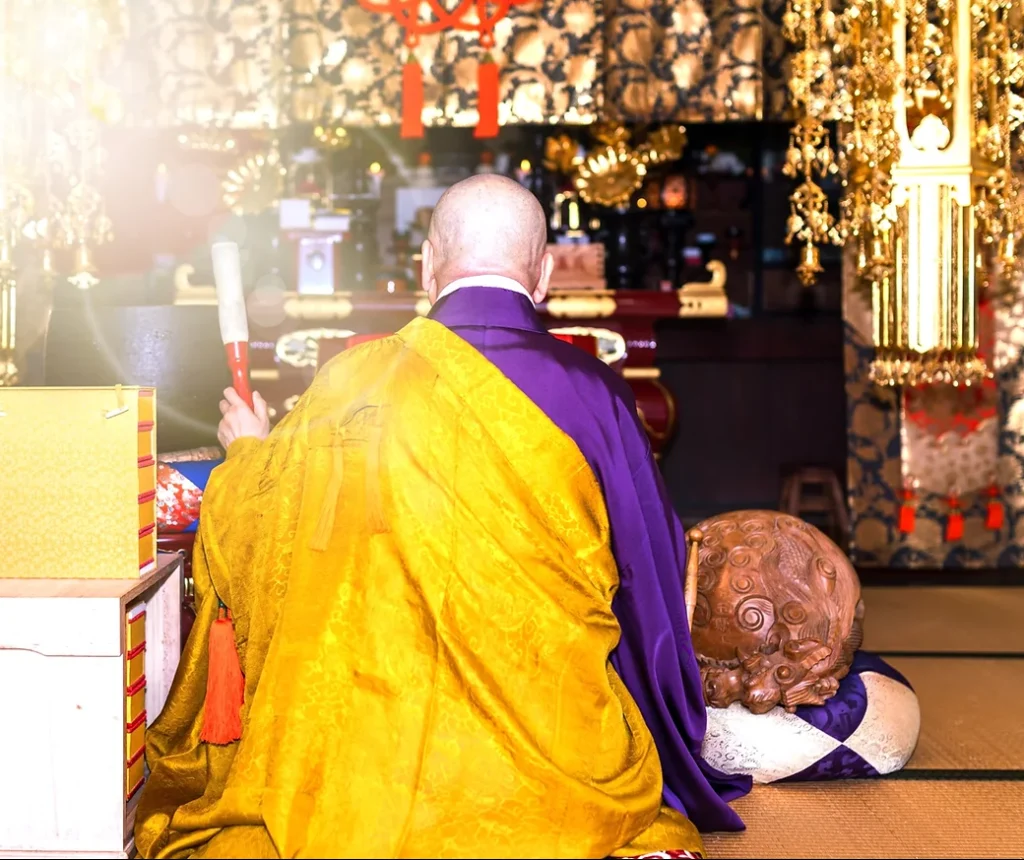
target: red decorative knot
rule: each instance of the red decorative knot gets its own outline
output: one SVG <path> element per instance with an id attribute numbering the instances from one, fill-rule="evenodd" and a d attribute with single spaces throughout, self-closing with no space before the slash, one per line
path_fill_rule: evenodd
<path id="1" fill-rule="evenodd" d="M 403 28 L 405 45 L 410 51 L 419 44 L 420 37 L 448 31 L 476 32 L 482 49 L 488 53 L 480 64 L 478 74 L 478 109 L 480 117 L 476 131 L 476 137 L 495 137 L 498 132 L 498 107 L 500 100 L 500 71 L 489 52 L 496 45 L 493 32 L 496 25 L 507 16 L 511 7 L 534 0 L 456 0 L 402 0 L 358 0 L 360 6 L 368 12 L 390 16 Z M 403 69 L 402 122 L 401 135 L 406 138 L 423 137 L 422 115 L 424 107 L 422 71 L 417 60 L 411 56 Z M 425 7 L 429 14 L 421 15 Z"/>
<path id="2" fill-rule="evenodd" d="M 960 500 L 957 493 L 951 493 L 947 499 L 949 510 L 946 526 L 946 531 L 945 538 L 947 542 L 960 541 L 963 536 L 963 515 L 960 506 Z"/>
<path id="3" fill-rule="evenodd" d="M 497 23 L 504 19 L 511 8 L 534 0 L 459 0 L 447 8 L 442 0 L 390 0 L 358 0 L 360 6 L 367 11 L 391 16 L 409 34 L 419 36 L 436 34 L 447 31 L 477 32 L 481 33 L 492 32 Z M 429 8 L 430 17 L 421 17 L 420 10 L 424 5 Z"/>

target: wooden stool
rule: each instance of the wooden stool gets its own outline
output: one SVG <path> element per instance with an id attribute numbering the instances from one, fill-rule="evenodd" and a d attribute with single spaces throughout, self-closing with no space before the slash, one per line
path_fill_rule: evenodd
<path id="1" fill-rule="evenodd" d="M 829 535 L 845 553 L 849 534 L 849 518 L 843 491 L 837 476 L 833 470 L 820 467 L 798 467 L 784 478 L 780 495 L 780 510 L 795 517 L 804 518 L 805 513 L 825 514 Z"/>

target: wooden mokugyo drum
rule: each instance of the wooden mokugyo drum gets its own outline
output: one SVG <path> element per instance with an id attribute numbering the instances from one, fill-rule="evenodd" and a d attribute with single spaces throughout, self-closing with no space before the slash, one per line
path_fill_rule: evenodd
<path id="1" fill-rule="evenodd" d="M 798 705 L 821 705 L 836 694 L 840 680 L 845 676 L 862 641 L 863 606 L 859 580 L 849 560 L 835 544 L 819 530 L 794 517 L 772 511 L 747 510 L 727 513 L 705 520 L 695 528 L 701 532 L 696 601 L 692 625 L 693 644 L 701 671 L 705 700 L 710 707 L 724 708 L 737 701 L 758 715 L 780 705 L 792 713 Z"/>

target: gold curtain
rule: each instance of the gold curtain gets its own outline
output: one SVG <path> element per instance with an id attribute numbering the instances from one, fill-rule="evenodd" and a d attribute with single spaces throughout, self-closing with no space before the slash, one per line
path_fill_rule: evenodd
<path id="1" fill-rule="evenodd" d="M 767 0 L 538 0 L 511 8 L 495 30 L 494 58 L 502 65 L 502 98 L 499 113 L 502 124 L 590 123 L 600 116 L 625 121 L 685 121 L 759 118 L 762 113 L 762 2 Z M 364 10 L 357 0 L 206 0 L 151 0 L 146 39 L 153 46 L 159 124 L 273 129 L 289 122 L 327 120 L 352 127 L 397 124 L 401 110 L 401 70 L 406 54 L 403 29 L 392 17 Z M 476 67 L 484 52 L 474 32 L 452 32 L 423 36 L 414 51 L 424 70 L 425 122 L 429 125 L 476 125 Z M 457 0 L 441 0 L 450 9 Z"/>
<path id="2" fill-rule="evenodd" d="M 150 13 L 145 19 L 145 31 L 132 34 L 140 42 L 152 45 L 153 117 L 161 126 L 193 125 L 241 128 L 275 128 L 283 123 L 279 113 L 279 90 L 285 79 L 283 72 L 283 3 L 263 0 L 149 0 Z"/>
<path id="3" fill-rule="evenodd" d="M 606 18 L 605 84 L 604 105 L 608 118 L 631 121 L 675 121 L 679 122 L 760 119 L 762 110 L 762 0 L 605 0 Z"/>
<path id="4" fill-rule="evenodd" d="M 159 123 L 170 125 L 222 125 L 237 128 L 274 128 L 292 121 L 326 120 L 353 126 L 398 124 L 401 111 L 401 70 L 406 57 L 403 28 L 391 16 L 367 11 L 355 0 L 296 0 L 270 3 L 257 0 L 210 0 L 205 15 L 174 0 L 151 0 L 153 35 L 160 49 L 154 59 L 159 87 Z M 496 27 L 493 54 L 502 67 L 502 123 L 590 123 L 596 118 L 603 39 L 600 5 L 584 0 L 542 0 L 513 8 Z M 424 70 L 425 119 L 428 125 L 474 126 L 476 122 L 477 65 L 484 53 L 474 32 L 449 32 L 423 36 L 414 51 Z"/>

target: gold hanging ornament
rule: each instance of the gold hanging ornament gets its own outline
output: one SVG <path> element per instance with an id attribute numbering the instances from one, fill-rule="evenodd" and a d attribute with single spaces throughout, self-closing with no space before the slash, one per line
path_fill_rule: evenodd
<path id="1" fill-rule="evenodd" d="M 836 18 L 830 7 L 830 0 L 792 0 L 783 18 L 783 30 L 786 37 L 799 48 L 793 55 L 789 87 L 792 100 L 801 118 L 791 132 L 783 173 L 790 178 L 800 180 L 791 200 L 791 212 L 787 224 L 787 243 L 802 242 L 803 246 L 797 272 L 802 283 L 806 286 L 812 285 L 821 269 L 818 244 L 841 244 L 841 238 L 829 209 L 827 197 L 819 181 L 839 170 L 824 121 L 831 119 L 836 106 L 837 88 L 832 66 L 832 47 L 836 37 Z"/>
<path id="2" fill-rule="evenodd" d="M 895 211 L 892 201 L 892 168 L 899 154 L 899 140 L 895 127 L 893 98 L 900 72 L 893 53 L 894 0 L 851 0 L 838 26 L 838 43 L 846 59 L 845 100 L 840 118 L 839 164 L 844 192 L 841 201 L 840 237 L 855 243 L 857 274 L 870 293 L 893 274 Z"/>
<path id="3" fill-rule="evenodd" d="M 798 46 L 793 63 L 792 98 L 799 115 L 786 165 L 787 173 L 800 181 L 793 194 L 788 238 L 805 243 L 798 271 L 803 283 L 812 283 L 820 270 L 818 244 L 856 242 L 857 279 L 872 295 L 876 354 L 871 377 L 880 384 L 909 385 L 938 382 L 971 385 L 990 375 L 977 353 L 978 266 L 985 283 L 992 283 L 1018 259 L 1024 230 L 1020 183 L 1011 166 L 1022 132 L 1020 91 L 1024 78 L 1021 15 L 1013 0 L 847 0 L 842 15 L 834 16 L 827 0 L 791 0 L 784 21 L 787 36 Z M 839 224 L 832 224 L 819 178 L 839 170 L 844 188 Z M 831 119 L 839 122 L 839 153 L 833 159 L 823 124 Z"/>

